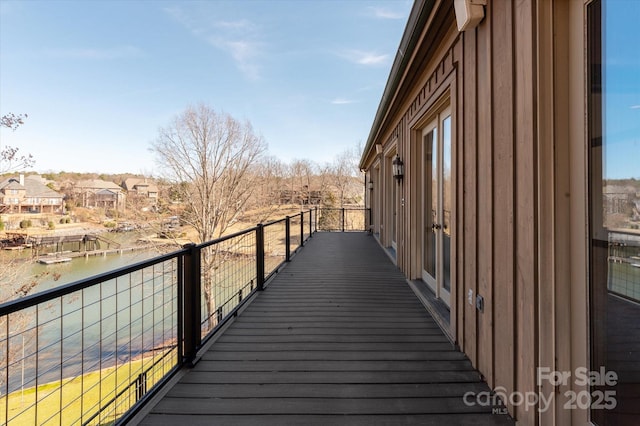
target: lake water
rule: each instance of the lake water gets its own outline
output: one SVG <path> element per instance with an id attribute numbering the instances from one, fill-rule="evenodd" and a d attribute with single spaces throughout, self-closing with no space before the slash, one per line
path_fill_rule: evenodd
<path id="1" fill-rule="evenodd" d="M 40 384 L 59 379 L 59 365 L 63 363 L 63 377 L 71 377 L 85 372 L 107 367 L 136 357 L 168 340 L 175 339 L 173 330 L 169 334 L 153 332 L 148 339 L 145 330 L 167 323 L 162 329 L 170 331 L 170 323 L 175 322 L 175 307 L 167 314 L 160 302 L 160 308 L 152 307 L 158 304 L 157 298 L 166 298 L 169 304 L 175 305 L 169 298 L 175 298 L 174 274 L 170 271 L 165 274 L 150 274 L 145 271 L 144 281 L 138 277 L 142 272 L 129 275 L 122 280 L 113 280 L 40 307 L 37 311 L 39 325 L 36 338 L 33 332 L 34 308 L 21 317 L 12 317 L 11 330 L 9 371 L 0 367 L 1 373 L 8 382 L 9 392 L 25 387 L 34 386 L 36 373 Z M 179 249 L 175 247 L 169 250 L 149 249 L 105 255 L 72 258 L 70 262 L 51 265 L 27 262 L 31 255 L 30 249 L 12 254 L 18 258 L 13 288 L 32 281 L 36 283 L 30 294 L 67 284 L 155 257 L 165 252 Z M 108 234 L 109 239 L 116 240 L 124 247 L 131 245 L 137 237 L 133 235 L 117 234 Z M 0 332 L 0 340 L 6 348 L 6 333 Z M 144 337 L 139 342 L 130 340 L 136 335 Z M 25 339 L 15 326 L 26 330 Z M 6 277 L 0 277 L 5 282 L 3 286 L 7 292 Z M 7 354 L 0 354 L 1 359 Z M 60 319 L 61 310 L 64 317 Z"/>
<path id="2" fill-rule="evenodd" d="M 29 282 L 35 281 L 36 285 L 30 292 L 30 294 L 67 284 L 86 278 L 155 257 L 172 250 L 179 250 L 177 246 L 172 249 L 147 249 L 113 254 L 82 257 L 73 258 L 71 262 L 48 265 L 32 262 L 25 264 L 25 260 L 30 258 L 32 254 L 30 249 L 12 253 L 18 259 L 16 266 L 18 270 L 16 277 L 11 278 L 13 282 L 11 286 L 15 288 Z M 105 237 L 124 248 L 134 246 L 141 235 L 132 232 L 130 233 L 105 233 Z M 71 243 L 66 249 L 78 251 L 78 243 Z M 9 283 L 1 282 L 2 286 L 7 289 Z M 107 249 L 106 244 L 102 243 L 100 249 Z"/>
<path id="3" fill-rule="evenodd" d="M 2 372 L 2 362 L 0 362 L 0 374 L 8 374 L 9 392 L 121 364 L 176 343 L 177 317 L 176 260 L 170 260 L 153 267 L 114 279 L 40 306 L 37 311 L 39 327 L 35 329 L 30 320 L 22 319 L 21 329 L 28 330 L 22 334 L 12 323 L 9 346 L 14 348 L 11 352 L 8 372 Z M 159 250 L 145 250 L 118 254 L 74 258 L 71 262 L 53 265 L 27 264 L 29 280 L 36 276 L 37 284 L 32 293 L 63 285 L 162 255 Z M 235 305 L 226 301 L 238 299 L 238 289 L 255 279 L 255 258 L 250 254 L 232 256 L 215 268 L 213 298 L 225 315 Z M 284 259 L 284 255 L 270 255 L 265 260 L 268 272 Z M 31 309 L 23 317 L 35 318 L 36 310 Z M 0 327 L 0 348 L 2 345 L 2 327 Z M 202 299 L 204 314 L 207 310 Z"/>

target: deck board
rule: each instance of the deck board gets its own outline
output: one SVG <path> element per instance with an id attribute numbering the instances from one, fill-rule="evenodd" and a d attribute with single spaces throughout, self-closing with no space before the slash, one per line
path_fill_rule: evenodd
<path id="1" fill-rule="evenodd" d="M 371 236 L 357 233 L 319 233 L 314 236 L 286 267 L 228 328 L 203 356 L 200 362 L 192 369 L 158 402 L 140 423 L 144 425 L 187 424 L 252 425 L 316 424 L 373 425 L 383 424 L 459 425 L 497 425 L 514 424 L 508 416 L 491 413 L 491 407 L 466 404 L 463 396 L 468 392 L 489 391 L 467 358 L 452 345 L 409 287 L 403 276 Z"/>

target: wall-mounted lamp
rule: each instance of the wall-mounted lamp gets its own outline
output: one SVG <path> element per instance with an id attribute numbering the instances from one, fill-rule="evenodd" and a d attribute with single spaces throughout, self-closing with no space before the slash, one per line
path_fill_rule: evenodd
<path id="1" fill-rule="evenodd" d="M 477 26 L 484 17 L 484 7 L 487 3 L 487 0 L 454 0 L 454 8 L 456 17 L 457 25 L 459 31 L 467 31 L 465 30 L 476 28 Z"/>
<path id="2" fill-rule="evenodd" d="M 374 185 L 372 180 L 369 180 L 368 183 L 368 188 L 369 190 L 373 190 L 374 189 Z"/>
<path id="3" fill-rule="evenodd" d="M 396 156 L 392 162 L 392 169 L 393 177 L 397 179 L 398 181 L 402 179 L 403 179 L 404 171 L 404 165 L 402 161 L 398 155 L 396 155 Z"/>

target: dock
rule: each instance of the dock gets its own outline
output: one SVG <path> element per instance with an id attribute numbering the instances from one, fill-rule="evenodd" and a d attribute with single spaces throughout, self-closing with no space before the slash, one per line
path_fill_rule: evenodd
<path id="1" fill-rule="evenodd" d="M 49 258 L 51 259 L 43 258 L 39 259 L 38 262 L 42 264 L 49 265 L 63 263 L 70 262 L 72 259 L 68 257 L 62 257 L 64 258 L 57 257 L 55 258 Z"/>

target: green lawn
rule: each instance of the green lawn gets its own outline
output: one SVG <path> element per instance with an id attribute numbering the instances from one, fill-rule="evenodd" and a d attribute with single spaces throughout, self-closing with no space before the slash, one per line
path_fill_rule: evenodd
<path id="1" fill-rule="evenodd" d="M 15 392 L 0 398 L 0 424 L 13 425 L 68 425 L 85 423 L 102 408 L 103 412 L 92 420 L 91 424 L 101 425 L 110 424 L 136 402 L 136 390 L 133 386 L 114 401 L 109 403 L 119 392 L 123 390 L 143 372 L 163 357 L 165 352 L 124 364 L 60 381 L 49 383 Z M 147 374 L 147 391 L 160 380 L 176 363 L 176 353 L 175 348 Z M 8 422 L 5 414 L 8 403 Z"/>

